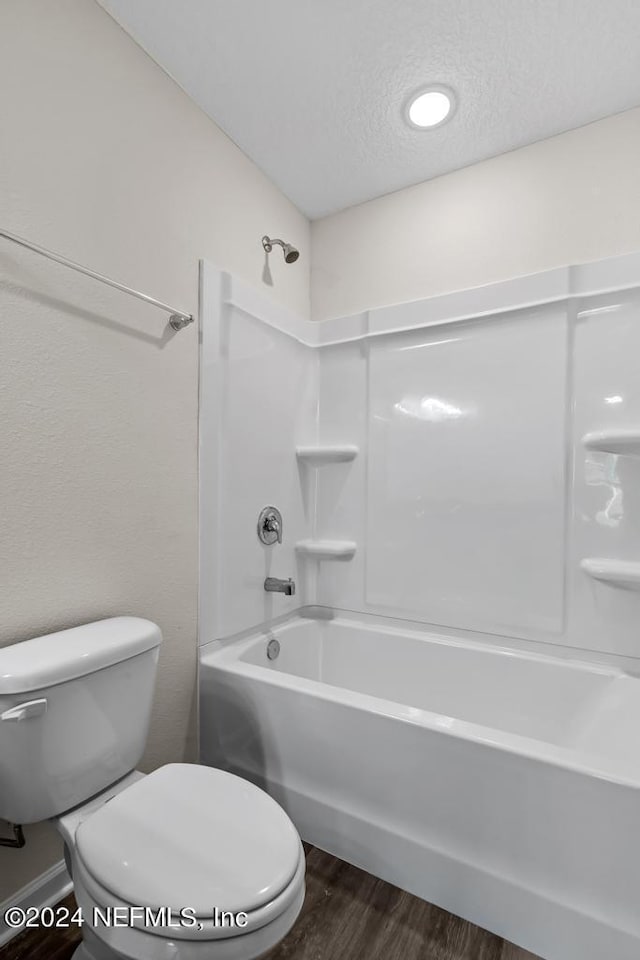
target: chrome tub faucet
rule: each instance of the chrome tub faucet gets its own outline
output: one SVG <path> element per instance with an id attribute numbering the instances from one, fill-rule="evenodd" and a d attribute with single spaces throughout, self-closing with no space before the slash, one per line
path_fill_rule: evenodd
<path id="1" fill-rule="evenodd" d="M 285 579 L 281 579 L 273 577 L 267 577 L 264 582 L 264 590 L 267 592 L 283 593 L 287 596 L 291 596 L 295 595 L 295 583 L 291 578 Z"/>

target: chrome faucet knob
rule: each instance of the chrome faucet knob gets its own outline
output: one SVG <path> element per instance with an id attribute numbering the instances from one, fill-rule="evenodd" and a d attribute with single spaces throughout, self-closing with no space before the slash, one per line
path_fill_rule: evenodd
<path id="1" fill-rule="evenodd" d="M 265 525 L 265 530 L 267 531 L 276 533 L 278 543 L 282 542 L 281 526 L 275 516 L 271 516 L 266 519 Z"/>
<path id="2" fill-rule="evenodd" d="M 270 506 L 266 506 L 261 511 L 258 519 L 257 530 L 258 536 L 261 542 L 266 545 L 273 545 L 275 542 L 282 543 L 282 517 L 280 512 L 276 507 Z"/>

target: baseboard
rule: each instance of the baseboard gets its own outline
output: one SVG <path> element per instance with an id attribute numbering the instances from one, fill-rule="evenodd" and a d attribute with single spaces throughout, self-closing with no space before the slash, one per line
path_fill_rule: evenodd
<path id="1" fill-rule="evenodd" d="M 72 891 L 72 882 L 67 871 L 65 863 L 61 860 L 29 884 L 20 889 L 7 900 L 0 904 L 0 949 L 21 932 L 22 928 L 9 928 L 4 920 L 5 911 L 12 906 L 24 909 L 31 906 L 41 908 L 52 906 Z"/>

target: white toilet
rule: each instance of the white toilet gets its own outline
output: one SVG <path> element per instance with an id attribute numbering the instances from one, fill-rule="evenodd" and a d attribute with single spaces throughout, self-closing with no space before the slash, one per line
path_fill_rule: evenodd
<path id="1" fill-rule="evenodd" d="M 273 947 L 291 929 L 304 901 L 305 856 L 295 827 L 279 805 L 256 786 L 223 771 L 191 764 L 170 764 L 146 776 L 136 771 L 147 735 L 161 635 L 157 625 L 140 618 L 118 617 L 0 648 L 0 817 L 14 823 L 31 823 L 51 818 L 63 837 L 76 897 L 83 914 L 83 942 L 74 955 L 75 960 L 206 960 L 251 960 Z"/>

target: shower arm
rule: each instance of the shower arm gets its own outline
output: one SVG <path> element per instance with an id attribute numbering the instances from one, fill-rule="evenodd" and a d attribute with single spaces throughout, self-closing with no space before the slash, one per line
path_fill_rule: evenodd
<path id="1" fill-rule="evenodd" d="M 286 245 L 284 241 L 280 239 L 276 238 L 271 238 L 266 235 L 262 237 L 262 244 L 265 252 L 270 253 L 274 245 L 279 245 L 284 250 Z"/>

